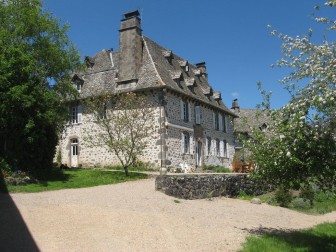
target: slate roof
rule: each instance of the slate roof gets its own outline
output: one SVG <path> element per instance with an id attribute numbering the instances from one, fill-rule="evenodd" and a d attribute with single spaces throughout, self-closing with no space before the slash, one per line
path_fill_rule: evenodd
<path id="1" fill-rule="evenodd" d="M 206 78 L 202 76 L 199 69 L 191 63 L 159 45 L 147 37 L 142 36 L 144 46 L 143 49 L 143 62 L 139 72 L 138 84 L 131 90 L 122 90 L 125 91 L 133 91 L 158 88 L 166 88 L 174 91 L 182 95 L 216 108 L 219 110 L 236 117 L 238 116 L 231 110 L 227 108 L 221 99 L 215 100 L 215 97 L 211 95 L 213 92 L 211 87 Z M 118 92 L 117 88 L 118 76 L 118 52 L 106 50 L 103 50 L 90 58 L 90 62 L 91 67 L 88 67 L 85 72 L 80 74 L 84 82 L 80 97 L 84 98 L 92 95 L 93 89 L 96 95 L 100 92 Z M 189 67 L 188 73 L 184 70 L 187 63 Z M 176 79 L 180 77 L 183 80 L 178 84 Z M 112 53 L 113 65 L 111 61 L 110 53 Z M 171 61 L 167 60 L 167 56 L 171 57 Z"/>
<path id="2" fill-rule="evenodd" d="M 267 113 L 267 112 L 261 110 L 255 109 L 240 109 L 240 111 L 238 112 L 234 112 L 240 117 L 234 119 L 234 130 L 236 133 L 240 133 L 251 134 L 253 128 L 256 129 L 260 129 L 261 126 L 262 128 L 264 124 L 267 126 L 269 122 L 270 118 Z"/>

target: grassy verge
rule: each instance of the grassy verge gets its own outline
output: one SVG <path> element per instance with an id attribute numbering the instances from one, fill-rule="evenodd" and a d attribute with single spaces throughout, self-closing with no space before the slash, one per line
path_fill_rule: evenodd
<path id="1" fill-rule="evenodd" d="M 223 167 L 223 166 L 207 165 L 203 165 L 202 167 L 203 171 L 211 172 L 216 173 L 232 173 L 232 170 L 228 168 Z"/>
<path id="2" fill-rule="evenodd" d="M 320 214 L 324 214 L 329 212 L 336 211 L 336 195 L 331 192 L 324 192 L 320 191 L 315 194 L 315 198 L 311 206 L 309 202 L 305 202 L 302 198 L 294 197 L 291 204 L 289 204 L 288 208 L 297 211 L 309 214 L 317 215 Z M 240 192 L 237 198 L 245 200 L 250 200 L 255 197 L 259 198 L 263 202 L 275 206 L 279 206 L 275 199 L 274 192 L 273 192 L 258 196 L 254 196 L 248 195 L 244 192 Z"/>
<path id="3" fill-rule="evenodd" d="M 283 232 L 274 234 L 270 233 L 264 233 L 261 237 L 257 237 L 253 236 L 248 238 L 246 243 L 243 246 L 242 252 L 259 252 L 263 251 L 272 252 L 278 252 L 305 251 L 322 251 L 327 252 L 336 251 L 336 223 L 326 223 L 307 230 L 292 232 Z"/>
<path id="4" fill-rule="evenodd" d="M 156 170 L 151 168 L 141 167 L 129 167 L 128 170 L 134 172 L 139 172 L 137 171 L 145 172 L 149 172 L 158 171 L 156 168 Z M 98 169 L 100 169 L 113 170 L 124 171 L 124 168 L 121 166 L 105 166 Z"/>
<path id="5" fill-rule="evenodd" d="M 77 169 L 63 170 L 55 169 L 50 171 L 43 174 L 39 174 L 34 176 L 38 179 L 38 183 L 31 184 L 25 185 L 7 185 L 7 190 L 10 192 L 39 192 L 44 191 L 65 189 L 72 188 L 77 188 L 90 187 L 94 186 L 112 184 L 148 178 L 146 174 L 134 173 L 130 173 L 130 176 L 125 176 L 125 173 L 121 171 L 114 172 L 104 171 L 85 169 Z"/>

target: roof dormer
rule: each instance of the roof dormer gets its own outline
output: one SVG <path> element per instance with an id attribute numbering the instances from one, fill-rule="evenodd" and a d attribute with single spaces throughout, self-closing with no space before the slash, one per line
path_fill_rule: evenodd
<path id="1" fill-rule="evenodd" d="M 165 50 L 163 51 L 162 52 L 163 55 L 167 60 L 171 65 L 173 56 L 172 50 Z"/>
<path id="2" fill-rule="evenodd" d="M 185 72 L 189 72 L 189 64 L 187 60 L 178 60 L 178 62 L 180 66 Z"/>
<path id="3" fill-rule="evenodd" d="M 74 83 L 75 87 L 79 93 L 80 92 L 81 92 L 84 81 L 82 77 L 77 74 L 74 74 L 73 78 L 72 76 L 72 80 Z"/>

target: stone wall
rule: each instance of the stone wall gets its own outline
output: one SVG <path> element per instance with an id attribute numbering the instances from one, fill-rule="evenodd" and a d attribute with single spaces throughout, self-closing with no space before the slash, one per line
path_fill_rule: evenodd
<path id="1" fill-rule="evenodd" d="M 103 143 L 100 145 L 94 145 L 87 140 L 88 136 L 93 136 L 100 130 L 95 122 L 94 124 L 94 117 L 86 111 L 83 105 L 82 114 L 82 119 L 81 123 L 73 124 L 69 123 L 66 127 L 59 142 L 58 148 L 61 152 L 62 158 L 62 163 L 71 166 L 71 139 L 78 139 L 78 166 L 87 167 L 113 165 L 120 165 L 119 160 L 114 153 L 109 150 Z M 148 98 L 154 105 L 152 121 L 147 122 L 152 126 L 153 130 L 152 134 L 146 139 L 147 147 L 143 149 L 143 154 L 139 158 L 140 160 L 147 163 L 154 167 L 161 167 L 161 161 L 159 156 L 161 145 L 158 141 L 159 137 L 160 121 L 159 123 L 160 112 L 160 108 L 158 105 L 158 94 L 156 93 L 149 92 L 147 96 Z"/>
<path id="2" fill-rule="evenodd" d="M 187 122 L 181 119 L 181 106 L 180 102 L 182 98 L 180 95 L 169 92 L 165 95 L 166 104 L 165 108 L 166 116 L 166 121 L 172 125 L 188 128 L 189 130 L 180 129 L 173 126 L 168 126 L 166 131 L 167 133 L 166 141 L 167 151 L 166 158 L 168 162 L 168 167 L 180 167 L 180 163 L 195 167 L 196 163 L 196 145 L 198 141 L 202 143 L 202 163 L 206 165 L 218 165 L 230 168 L 233 160 L 234 152 L 234 146 L 233 125 L 231 116 L 226 115 L 226 132 L 214 129 L 213 124 L 213 108 L 207 105 L 200 104 L 201 120 L 201 124 L 196 126 L 195 123 L 195 101 L 188 99 L 189 106 L 190 120 Z M 206 140 L 208 136 L 212 140 L 217 139 L 221 141 L 227 141 L 228 145 L 228 157 L 220 157 L 211 152 L 209 154 L 206 150 Z M 188 132 L 193 138 L 193 151 L 186 154 L 182 154 L 181 141 L 181 133 L 185 131 Z"/>
<path id="3" fill-rule="evenodd" d="M 248 194 L 255 195 L 260 195 L 270 190 L 270 186 L 268 186 L 250 178 L 248 174 L 179 174 L 177 175 L 162 175 L 157 177 L 155 183 L 155 189 L 163 192 L 168 195 L 184 199 L 198 199 L 222 196 L 230 197 L 234 197 L 238 195 L 241 190 Z"/>

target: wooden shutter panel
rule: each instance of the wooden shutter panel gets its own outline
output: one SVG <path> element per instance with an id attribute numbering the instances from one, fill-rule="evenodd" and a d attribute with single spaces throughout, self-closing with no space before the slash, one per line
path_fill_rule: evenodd
<path id="1" fill-rule="evenodd" d="M 184 136 L 184 133 L 181 133 L 181 151 L 183 155 L 185 152 Z"/>
<path id="2" fill-rule="evenodd" d="M 189 145 L 190 153 L 191 154 L 193 154 L 194 152 L 194 150 L 193 137 L 194 136 L 190 135 L 190 140 L 189 141 L 190 147 Z"/>
<path id="3" fill-rule="evenodd" d="M 200 106 L 195 106 L 195 112 L 196 124 L 200 124 L 201 123 L 200 112 Z"/>
<path id="4" fill-rule="evenodd" d="M 183 102 L 184 101 L 180 100 L 180 105 L 181 115 L 181 119 L 184 119 L 184 113 L 183 106 Z"/>
<path id="5" fill-rule="evenodd" d="M 188 121 L 191 122 L 191 107 L 190 102 L 187 103 L 188 107 Z"/>
<path id="6" fill-rule="evenodd" d="M 218 118 L 219 122 L 219 130 L 222 131 L 223 129 L 222 116 L 220 113 L 218 117 L 219 119 Z"/>
<path id="7" fill-rule="evenodd" d="M 204 150 L 205 156 L 208 156 L 208 146 L 209 142 L 208 144 L 208 138 L 205 138 L 205 149 Z"/>
<path id="8" fill-rule="evenodd" d="M 77 108 L 77 123 L 82 123 L 82 105 L 78 105 Z"/>
<path id="9" fill-rule="evenodd" d="M 216 126 L 215 123 L 216 125 L 215 120 L 215 113 L 213 111 L 213 127 L 215 130 Z"/>
<path id="10" fill-rule="evenodd" d="M 220 141 L 220 157 L 224 157 L 224 142 L 222 141 Z"/>
<path id="11" fill-rule="evenodd" d="M 229 145 L 227 141 L 226 144 L 226 157 L 229 158 Z"/>

